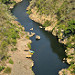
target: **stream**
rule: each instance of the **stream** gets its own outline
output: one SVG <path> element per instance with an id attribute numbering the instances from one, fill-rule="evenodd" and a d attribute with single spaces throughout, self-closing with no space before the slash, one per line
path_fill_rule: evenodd
<path id="1" fill-rule="evenodd" d="M 22 25 L 24 26 L 26 31 L 31 32 L 35 32 L 36 35 L 30 38 L 32 41 L 31 47 L 32 47 L 31 49 L 35 51 L 34 55 L 32 57 L 33 62 L 34 60 L 34 65 L 32 69 L 34 71 L 35 75 L 58 75 L 59 70 L 64 69 L 62 68 L 67 68 L 68 66 L 68 64 L 64 63 L 63 62 L 63 58 L 66 57 L 65 53 L 64 49 L 65 50 L 64 46 L 58 42 L 56 37 L 51 34 L 50 32 L 46 32 L 44 29 L 40 29 L 39 26 L 41 24 L 39 24 L 35 22 L 30 19 L 28 14 L 25 12 L 27 12 L 26 9 L 29 4 L 29 1 L 31 0 L 24 0 L 20 3 L 18 3 L 12 11 L 13 15 L 17 17 L 17 22 L 18 20 L 21 24 Z M 35 37 L 37 35 L 38 35 L 42 38 L 40 40 L 36 40 Z M 35 29 L 32 31 L 30 31 L 31 28 Z"/>

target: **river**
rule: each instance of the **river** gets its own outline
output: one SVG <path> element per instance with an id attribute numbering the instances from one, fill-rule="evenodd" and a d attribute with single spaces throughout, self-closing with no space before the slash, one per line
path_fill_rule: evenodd
<path id="1" fill-rule="evenodd" d="M 32 58 L 34 62 L 34 67 L 32 68 L 35 74 L 36 75 L 58 75 L 59 70 L 63 69 L 61 68 L 66 68 L 69 66 L 65 63 L 62 62 L 64 61 L 62 61 L 65 56 L 66 58 L 65 53 L 65 51 L 63 50 L 65 50 L 63 45 L 59 43 L 58 44 L 57 38 L 50 33 L 45 31 L 43 30 L 45 29 L 40 29 L 39 26 L 39 24 L 35 22 L 30 19 L 29 20 L 29 15 L 25 12 L 27 12 L 26 9 L 29 4 L 29 1 L 31 0 L 24 0 L 20 3 L 18 3 L 12 11 L 12 12 L 17 18 L 17 22 L 18 20 L 21 24 L 22 25 L 24 26 L 26 31 L 30 32 L 34 32 L 37 34 L 35 35 L 40 35 L 41 39 L 40 40 L 36 40 L 35 37 L 36 36 L 34 36 L 30 38 L 32 41 L 31 47 L 32 47 L 31 49 L 35 51 L 34 56 L 33 54 Z M 34 30 L 32 31 L 29 30 L 32 28 L 34 28 Z"/>

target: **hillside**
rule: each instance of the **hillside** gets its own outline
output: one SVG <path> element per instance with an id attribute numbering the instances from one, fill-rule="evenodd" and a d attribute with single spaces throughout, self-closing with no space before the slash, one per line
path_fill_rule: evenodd
<path id="1" fill-rule="evenodd" d="M 30 18 L 36 22 L 40 23 L 41 25 L 42 23 L 43 29 L 44 27 L 46 31 L 52 32 L 53 35 L 58 37 L 58 41 L 61 43 L 65 44 L 66 45 L 66 49 L 65 51 L 67 56 L 66 60 L 68 64 L 70 64 L 69 68 L 68 69 L 64 69 L 58 73 L 61 75 L 74 75 L 75 73 L 75 1 L 73 0 L 33 0 L 29 2 L 31 3 L 30 4 L 27 9 L 28 10 L 27 13 L 28 13 Z"/>

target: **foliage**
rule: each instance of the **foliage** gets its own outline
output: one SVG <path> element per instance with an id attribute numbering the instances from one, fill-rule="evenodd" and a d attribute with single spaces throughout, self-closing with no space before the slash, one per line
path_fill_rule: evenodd
<path id="1" fill-rule="evenodd" d="M 15 1 L 9 0 L 0 0 L 0 2 L 7 4 L 14 3 L 15 3 Z"/>
<path id="2" fill-rule="evenodd" d="M 45 27 L 52 25 L 51 24 L 51 22 L 47 20 L 46 20 L 44 24 L 42 25 Z"/>
<path id="3" fill-rule="evenodd" d="M 11 51 L 16 51 L 18 49 L 16 48 L 12 48 Z"/>
<path id="4" fill-rule="evenodd" d="M 0 2 L 6 3 L 10 1 L 11 0 L 0 0 Z"/>
<path id="5" fill-rule="evenodd" d="M 29 42 L 28 44 L 27 44 L 29 49 L 31 49 L 31 46 Z"/>
<path id="6" fill-rule="evenodd" d="M 16 45 L 17 41 L 17 40 L 15 39 L 20 38 L 19 34 L 22 30 L 22 29 L 21 25 L 19 28 L 18 24 L 14 24 L 15 21 L 13 20 L 17 19 L 13 16 L 12 15 L 8 9 L 7 5 L 1 3 L 0 6 L 0 60 L 3 56 L 7 56 L 8 47 L 9 45 L 13 46 Z"/>
<path id="7" fill-rule="evenodd" d="M 10 67 L 6 67 L 4 71 L 4 73 L 11 73 L 11 68 Z"/>
<path id="8" fill-rule="evenodd" d="M 31 15 L 30 14 L 32 13 L 30 8 L 27 12 L 27 14 Z"/>
<path id="9" fill-rule="evenodd" d="M 73 64 L 67 69 L 69 70 L 74 69 L 70 72 L 73 73 L 75 74 L 75 64 Z"/>
<path id="10" fill-rule="evenodd" d="M 9 59 L 9 63 L 11 64 L 15 64 L 14 63 L 12 59 Z"/>
<path id="11" fill-rule="evenodd" d="M 6 68 L 4 66 L 0 66 L 0 71 L 1 71 Z"/>
<path id="12" fill-rule="evenodd" d="M 29 39 L 29 36 L 27 34 L 26 38 Z"/>

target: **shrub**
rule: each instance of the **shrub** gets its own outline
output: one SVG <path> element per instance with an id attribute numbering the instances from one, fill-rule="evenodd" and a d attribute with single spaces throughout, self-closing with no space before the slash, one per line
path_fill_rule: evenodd
<path id="1" fill-rule="evenodd" d="M 26 38 L 29 39 L 29 36 L 27 34 Z"/>
<path id="2" fill-rule="evenodd" d="M 29 49 L 31 49 L 31 46 L 29 42 L 28 44 L 27 44 Z"/>
<path id="3" fill-rule="evenodd" d="M 4 73 L 11 73 L 11 69 L 12 68 L 9 67 L 5 68 Z"/>
<path id="4" fill-rule="evenodd" d="M 2 71 L 5 67 L 4 66 L 0 66 L 0 71 Z"/>
<path id="5" fill-rule="evenodd" d="M 16 51 L 18 49 L 16 48 L 12 48 L 11 51 Z"/>
<path id="6" fill-rule="evenodd" d="M 9 61 L 10 64 L 14 64 L 13 60 L 11 58 Z"/>
<path id="7" fill-rule="evenodd" d="M 45 27 L 47 27 L 51 25 L 51 22 L 47 20 L 46 20 L 44 24 L 42 25 Z"/>
<path id="8" fill-rule="evenodd" d="M 16 39 L 12 39 L 13 46 L 14 45 L 16 45 L 17 41 Z"/>
<path id="9" fill-rule="evenodd" d="M 3 56 L 1 60 L 5 60 L 9 59 L 9 56 L 5 55 L 7 56 Z"/>
<path id="10" fill-rule="evenodd" d="M 7 46 L 9 44 L 5 41 L 3 41 L 1 45 L 2 48 L 3 46 L 3 48 Z"/>
<path id="11" fill-rule="evenodd" d="M 10 1 L 11 0 L 0 0 L 1 2 L 6 3 Z"/>
<path id="12" fill-rule="evenodd" d="M 31 15 L 30 14 L 32 13 L 30 8 L 27 12 L 27 14 Z"/>
<path id="13" fill-rule="evenodd" d="M 23 28 L 21 27 L 18 28 L 22 30 L 20 31 L 23 31 Z"/>

